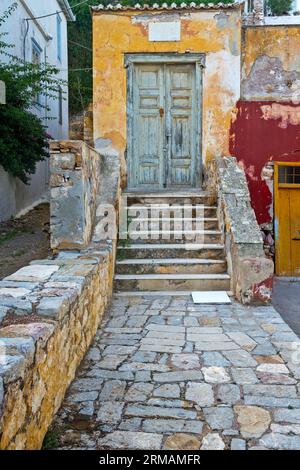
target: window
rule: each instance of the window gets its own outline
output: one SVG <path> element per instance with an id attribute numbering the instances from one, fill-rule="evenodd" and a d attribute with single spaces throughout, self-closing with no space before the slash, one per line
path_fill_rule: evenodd
<path id="1" fill-rule="evenodd" d="M 245 5 L 245 9 L 246 13 L 252 13 L 254 9 L 254 0 L 246 0 Z"/>
<path id="2" fill-rule="evenodd" d="M 59 87 L 58 98 L 58 121 L 61 126 L 63 123 L 63 92 L 61 86 Z"/>
<path id="3" fill-rule="evenodd" d="M 299 13 L 300 11 L 300 0 L 295 0 L 294 3 L 293 7 L 293 11 L 296 13 Z"/>
<path id="4" fill-rule="evenodd" d="M 42 53 L 42 49 L 33 37 L 32 40 L 32 63 L 36 65 L 39 65 L 41 62 Z M 39 105 L 43 104 L 41 102 L 41 95 L 39 94 L 37 94 L 34 100 L 35 104 Z"/>
<path id="5" fill-rule="evenodd" d="M 38 44 L 35 39 L 32 38 L 32 63 L 37 65 L 41 63 L 41 58 L 42 50 L 40 46 Z"/>
<path id="6" fill-rule="evenodd" d="M 62 60 L 62 20 L 58 13 L 57 14 L 57 56 L 59 61 L 61 62 Z"/>
<path id="7" fill-rule="evenodd" d="M 279 166 L 279 184 L 295 185 L 299 185 L 300 183 L 300 166 L 295 166 L 290 165 L 286 166 Z"/>

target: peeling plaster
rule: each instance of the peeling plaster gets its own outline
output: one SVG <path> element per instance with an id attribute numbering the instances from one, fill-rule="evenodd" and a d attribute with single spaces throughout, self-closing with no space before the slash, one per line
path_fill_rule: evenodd
<path id="1" fill-rule="evenodd" d="M 290 101 L 295 104 L 300 103 L 300 55 L 299 26 L 265 26 L 261 28 L 245 28 L 243 31 L 243 55 L 242 78 L 242 99 L 257 101 L 263 100 L 283 102 Z"/>
<path id="2" fill-rule="evenodd" d="M 257 219 L 260 225 L 268 224 L 273 221 L 273 174 L 272 161 L 300 161 L 300 120 L 292 125 L 289 122 L 287 126 L 279 126 L 277 122 L 282 123 L 282 115 L 278 110 L 276 115 L 272 109 L 278 106 L 283 107 L 286 112 L 286 108 L 296 109 L 299 113 L 299 108 L 290 103 L 282 104 L 271 102 L 257 102 L 239 101 L 237 104 L 237 113 L 231 123 L 230 136 L 230 154 L 236 156 L 239 163 L 244 169 L 247 177 L 249 189 L 251 194 L 251 202 L 256 214 Z M 264 118 L 263 110 L 266 106 L 271 116 L 268 120 Z"/>
<path id="3" fill-rule="evenodd" d="M 95 139 L 95 148 L 98 149 L 102 149 L 108 147 L 112 145 L 112 143 L 111 139 L 105 139 L 100 137 L 100 138 Z"/>
<path id="4" fill-rule="evenodd" d="M 131 21 L 132 24 L 142 24 L 147 25 L 151 22 L 169 22 L 178 21 L 181 19 L 189 18 L 190 16 L 189 14 L 169 13 L 162 13 L 158 14 L 142 14 L 134 16 L 132 16 Z"/>
<path id="5" fill-rule="evenodd" d="M 259 55 L 256 59 L 248 76 L 242 82 L 242 95 L 244 99 L 251 100 L 271 99 L 275 96 L 280 96 L 280 101 L 289 100 L 300 101 L 300 72 L 294 70 L 290 71 L 284 70 L 281 59 L 277 57 L 269 57 L 266 55 Z"/>
<path id="6" fill-rule="evenodd" d="M 219 28 L 223 29 L 224 28 L 228 28 L 230 25 L 230 15 L 224 12 L 220 12 L 214 16 L 215 19 Z"/>
<path id="7" fill-rule="evenodd" d="M 207 161 L 217 155 L 228 154 L 229 131 L 232 112 L 240 95 L 241 16 L 240 10 L 230 10 L 228 26 L 218 27 L 215 17 L 217 12 L 204 11 L 184 13 L 170 13 L 166 12 L 149 14 L 134 12 L 130 15 L 119 13 L 115 15 L 110 12 L 93 16 L 94 86 L 94 138 L 110 139 L 114 148 L 124 154 L 126 147 L 126 70 L 124 66 L 124 53 L 183 53 L 190 52 L 206 54 L 206 67 L 203 72 L 203 150 L 202 155 L 203 161 Z M 155 21 L 172 21 L 181 19 L 181 40 L 176 42 L 148 42 L 148 23 Z"/>
<path id="8" fill-rule="evenodd" d="M 265 121 L 271 119 L 280 121 L 278 127 L 283 129 L 287 129 L 288 125 L 300 125 L 300 106 L 296 107 L 277 103 L 273 103 L 270 105 L 265 105 L 261 106 L 262 113 L 262 117 Z"/>

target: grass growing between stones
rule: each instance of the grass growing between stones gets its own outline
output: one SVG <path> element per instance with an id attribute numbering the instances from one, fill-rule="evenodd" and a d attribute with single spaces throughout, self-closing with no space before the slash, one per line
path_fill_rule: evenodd
<path id="1" fill-rule="evenodd" d="M 35 232 L 34 230 L 30 230 L 23 228 L 25 229 L 12 229 L 7 232 L 3 233 L 0 233 L 0 245 L 4 243 L 12 240 L 18 236 L 18 235 L 26 233 L 30 234 L 34 234 Z"/>
<path id="2" fill-rule="evenodd" d="M 46 434 L 43 442 L 42 449 L 43 450 L 49 450 L 54 449 L 58 446 L 59 442 L 59 433 L 57 429 L 49 429 Z"/>
<path id="3" fill-rule="evenodd" d="M 19 233 L 19 231 L 15 229 L 13 229 L 9 231 L 10 232 L 0 234 L 0 245 L 15 238 Z"/>

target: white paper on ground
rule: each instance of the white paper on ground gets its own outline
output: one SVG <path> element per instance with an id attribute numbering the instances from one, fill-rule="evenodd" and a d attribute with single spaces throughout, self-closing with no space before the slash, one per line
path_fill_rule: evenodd
<path id="1" fill-rule="evenodd" d="M 198 291 L 200 292 L 192 292 L 192 296 L 194 304 L 229 304 L 232 302 L 231 301 L 226 291 L 202 291 L 204 292 Z"/>

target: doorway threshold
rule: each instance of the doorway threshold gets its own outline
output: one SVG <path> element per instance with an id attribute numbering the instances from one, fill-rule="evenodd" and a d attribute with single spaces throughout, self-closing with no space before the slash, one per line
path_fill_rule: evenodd
<path id="1" fill-rule="evenodd" d="M 162 196 L 167 197 L 187 197 L 193 195 L 202 196 L 206 196 L 212 194 L 199 188 L 194 189 L 176 190 L 177 189 L 172 190 L 168 189 L 156 190 L 131 190 L 127 189 L 123 191 L 123 195 L 130 197 L 131 196 L 144 196 L 144 195 L 152 197 L 158 197 Z"/>

